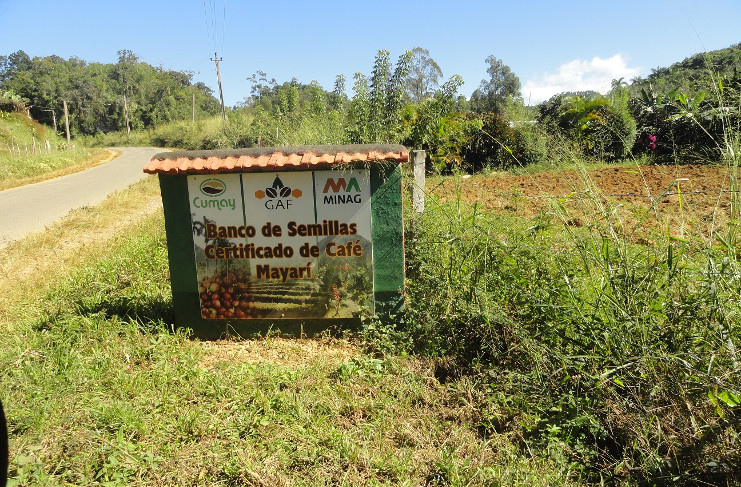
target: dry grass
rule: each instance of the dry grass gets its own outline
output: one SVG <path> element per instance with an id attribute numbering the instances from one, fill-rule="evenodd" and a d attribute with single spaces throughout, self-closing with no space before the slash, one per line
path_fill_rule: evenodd
<path id="1" fill-rule="evenodd" d="M 206 368 L 211 368 L 223 363 L 268 363 L 295 368 L 306 366 L 320 357 L 330 365 L 338 366 L 342 362 L 364 355 L 360 345 L 347 340 L 341 340 L 328 337 L 299 339 L 295 338 L 267 337 L 262 339 L 231 341 L 223 340 L 201 343 L 204 353 L 201 359 L 201 364 Z"/>
<path id="2" fill-rule="evenodd" d="M 58 282 L 82 263 L 106 254 L 111 245 L 111 240 L 126 235 L 128 230 L 138 226 L 147 217 L 162 212 L 157 177 L 150 177 L 122 192 L 115 193 L 98 206 L 83 208 L 72 212 L 66 217 L 43 231 L 34 233 L 10 244 L 3 249 L 0 265 L 0 326 L 9 326 L 17 318 L 9 311 L 20 302 L 40 299 L 49 288 Z"/>

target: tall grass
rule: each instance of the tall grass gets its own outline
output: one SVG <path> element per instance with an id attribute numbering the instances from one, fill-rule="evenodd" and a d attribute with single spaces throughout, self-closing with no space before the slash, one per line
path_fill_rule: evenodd
<path id="1" fill-rule="evenodd" d="M 458 199 L 445 203 L 433 199 L 421 221 L 407 229 L 409 309 L 401 330 L 424 353 L 454 357 L 452 371 L 475 371 L 488 393 L 488 405 L 483 407 L 483 427 L 490 432 L 509 431 L 525 449 L 556 457 L 594 482 L 686 485 L 727 483 L 740 480 L 741 444 L 737 429 L 741 392 L 737 351 L 741 334 L 739 324 L 741 277 L 735 233 L 737 202 L 731 205 L 730 224 L 717 232 L 719 240 L 711 241 L 697 234 L 676 239 L 668 230 L 656 245 L 636 245 L 621 221 L 619 208 L 590 181 L 582 167 L 577 201 L 570 205 L 558 200 L 532 221 L 489 213 Z M 739 198 L 734 182 L 737 163 L 728 163 L 731 198 Z M 665 218 L 653 207 L 651 218 Z M 575 227 L 574 211 L 584 223 Z M 681 213 L 675 206 L 668 212 Z"/>
<path id="2" fill-rule="evenodd" d="M 222 121 L 221 117 L 214 117 L 194 122 L 186 121 L 170 123 L 152 129 L 146 132 L 127 134 L 123 132 L 104 134 L 84 139 L 87 144 L 96 146 L 147 145 L 176 148 L 184 150 L 204 150 L 238 148 L 278 146 L 324 144 L 339 144 L 345 141 L 345 130 L 342 116 L 336 111 L 320 115 L 308 113 L 292 113 L 281 116 L 258 110 L 243 109 L 231 111 L 226 121 Z"/>

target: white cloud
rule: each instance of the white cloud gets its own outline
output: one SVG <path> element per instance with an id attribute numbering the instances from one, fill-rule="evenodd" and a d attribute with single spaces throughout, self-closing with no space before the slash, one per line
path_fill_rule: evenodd
<path id="1" fill-rule="evenodd" d="M 537 76 L 525 82 L 522 88 L 522 95 L 527 104 L 534 105 L 548 99 L 555 94 L 570 91 L 583 91 L 592 90 L 604 94 L 610 90 L 612 80 L 622 78 L 627 82 L 639 74 L 641 69 L 628 67 L 626 61 L 620 53 L 606 59 L 595 57 L 590 60 L 573 60 L 560 66 L 557 73 L 548 73 Z"/>

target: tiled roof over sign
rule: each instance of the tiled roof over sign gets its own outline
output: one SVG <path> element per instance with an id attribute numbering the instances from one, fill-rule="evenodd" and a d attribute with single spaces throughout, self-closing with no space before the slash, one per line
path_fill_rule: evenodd
<path id="1" fill-rule="evenodd" d="M 145 167 L 144 172 L 154 174 L 213 174 L 211 173 L 304 170 L 322 167 L 326 168 L 348 164 L 365 163 L 392 162 L 400 163 L 409 161 L 409 151 L 402 145 L 360 144 L 352 145 L 291 146 L 225 150 L 164 152 L 155 155 Z"/>

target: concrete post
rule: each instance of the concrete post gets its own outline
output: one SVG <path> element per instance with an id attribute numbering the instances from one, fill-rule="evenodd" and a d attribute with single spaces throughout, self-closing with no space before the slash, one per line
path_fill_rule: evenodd
<path id="1" fill-rule="evenodd" d="M 422 214 L 424 211 L 425 199 L 425 168 L 426 152 L 423 150 L 412 150 L 413 173 L 414 179 L 412 195 L 412 202 L 414 211 L 418 214 Z"/>

